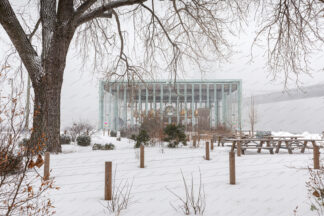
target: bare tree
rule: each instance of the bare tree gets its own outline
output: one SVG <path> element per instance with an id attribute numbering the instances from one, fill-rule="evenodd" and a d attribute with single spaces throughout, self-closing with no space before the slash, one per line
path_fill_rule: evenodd
<path id="1" fill-rule="evenodd" d="M 314 53 L 318 52 L 323 44 L 324 40 L 324 24 L 323 20 L 324 10 L 324 0 L 277 0 L 273 1 L 261 0 L 256 0 L 256 9 L 254 14 L 257 19 L 259 29 L 254 41 L 252 48 L 259 43 L 260 40 L 265 40 L 267 48 L 266 52 L 268 60 L 267 63 L 269 69 L 272 73 L 274 79 L 278 77 L 282 78 L 286 87 L 288 80 L 295 80 L 298 86 L 299 80 L 299 76 L 302 74 L 310 74 L 312 69 L 310 66 L 310 59 Z"/>
<path id="2" fill-rule="evenodd" d="M 1 0 L 0 5 L 0 23 L 7 33 L 21 59 L 26 70 L 30 76 L 35 96 L 34 105 L 33 131 L 30 139 L 35 142 L 39 137 L 43 137 L 49 151 L 60 152 L 61 148 L 59 143 L 60 123 L 60 98 L 67 53 L 73 38 L 80 50 L 85 64 L 90 58 L 95 70 L 107 74 L 107 78 L 124 79 L 130 80 L 139 79 L 158 71 L 169 71 L 172 79 L 176 80 L 179 71 L 183 71 L 194 64 L 203 70 L 201 61 L 216 60 L 220 61 L 227 60 L 230 53 L 231 44 L 225 39 L 242 25 L 237 20 L 244 21 L 251 3 L 256 3 L 255 17 L 260 17 L 260 30 L 255 39 L 255 45 L 262 35 L 266 35 L 268 48 L 268 65 L 275 76 L 280 73 L 284 73 L 286 81 L 292 73 L 298 77 L 299 73 L 308 72 L 308 57 L 319 42 L 323 42 L 322 32 L 323 0 L 277 0 L 273 1 L 259 0 L 252 1 L 194 0 L 173 0 L 169 1 L 141 0 L 41 0 L 36 20 L 32 28 L 27 21 L 31 16 L 27 9 L 38 2 L 28 1 L 20 13 L 14 10 L 9 0 Z M 39 33 L 38 40 L 31 41 L 28 36 Z M 34 44 L 41 48 L 38 53 L 35 49 Z"/>
<path id="3" fill-rule="evenodd" d="M 241 1 L 202 0 L 177 0 L 167 1 L 143 0 L 40 0 L 38 17 L 34 27 L 30 27 L 26 21 L 29 17 L 26 11 L 19 13 L 19 20 L 9 0 L 1 0 L 0 5 L 0 23 L 4 28 L 21 59 L 26 70 L 30 76 L 35 97 L 33 127 L 31 138 L 34 142 L 41 136 L 50 152 L 61 152 L 61 147 L 59 142 L 60 124 L 60 98 L 67 53 L 74 35 L 78 46 L 87 60 L 92 55 L 94 59 L 95 70 L 106 72 L 108 77 L 132 79 L 141 79 L 145 75 L 162 68 L 171 72 L 172 78 L 176 79 L 177 71 L 184 67 L 183 61 L 188 60 L 200 66 L 200 60 L 212 60 L 212 54 L 219 60 L 227 58 L 230 45 L 223 36 L 231 32 L 232 23 L 244 9 Z M 28 35 L 36 33 L 40 33 L 39 40 L 32 43 Z M 34 47 L 38 42 L 41 48 L 39 54 Z M 37 2 L 28 1 L 25 7 L 29 7 Z M 133 43 L 133 49 L 129 48 Z M 126 40 L 127 35 L 130 39 Z M 134 47 L 143 47 L 138 49 Z"/>
<path id="4" fill-rule="evenodd" d="M 255 125 L 257 122 L 257 112 L 254 101 L 254 96 L 251 96 L 250 101 L 249 119 L 249 121 L 251 129 L 251 135 L 254 136 L 254 133 Z"/>

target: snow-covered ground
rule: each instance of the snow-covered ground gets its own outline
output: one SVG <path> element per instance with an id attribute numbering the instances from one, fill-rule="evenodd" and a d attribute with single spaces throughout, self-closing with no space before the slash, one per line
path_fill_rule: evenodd
<path id="1" fill-rule="evenodd" d="M 113 161 L 113 169 L 117 168 L 116 177 L 117 184 L 121 181 L 133 181 L 130 204 L 127 210 L 123 211 L 121 215 L 130 216 L 184 215 L 180 210 L 176 211 L 171 205 L 177 206 L 180 202 L 168 189 L 180 195 L 184 195 L 184 191 L 181 170 L 189 183 L 192 175 L 194 179 L 195 188 L 199 187 L 199 171 L 201 174 L 206 196 L 206 210 L 204 215 L 211 216 L 284 216 L 293 215 L 293 211 L 298 205 L 298 215 L 313 215 L 309 210 L 307 195 L 305 184 L 308 178 L 307 166 L 312 166 L 312 151 L 308 150 L 303 154 L 296 151 L 291 156 L 284 150 L 280 150 L 279 154 L 270 155 L 267 150 L 258 155 L 255 150 L 249 150 L 246 154 L 236 158 L 236 185 L 229 185 L 229 147 L 215 147 L 211 154 L 211 160 L 207 161 L 203 158 L 205 151 L 203 145 L 199 148 L 182 147 L 175 149 L 156 147 L 146 147 L 145 152 L 145 169 L 139 168 L 138 150 L 134 150 L 134 142 L 123 138 L 120 142 L 113 138 L 97 134 L 92 137 L 92 143 L 99 143 L 103 144 L 111 142 L 116 145 L 116 150 L 110 151 L 92 151 L 90 147 L 81 147 L 73 145 L 63 145 L 63 154 L 51 155 L 51 176 L 55 178 L 55 185 L 60 187 L 60 190 L 50 192 L 58 216 L 92 216 L 108 215 L 104 209 L 104 161 Z M 306 136 L 315 138 L 319 135 L 305 134 Z M 275 135 L 287 135 L 283 132 L 279 132 Z"/>

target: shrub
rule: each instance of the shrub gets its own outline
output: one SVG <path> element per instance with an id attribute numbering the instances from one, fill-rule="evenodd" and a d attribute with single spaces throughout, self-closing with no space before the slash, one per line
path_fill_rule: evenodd
<path id="1" fill-rule="evenodd" d="M 94 144 L 92 148 L 92 150 L 113 150 L 115 149 L 115 145 L 111 143 L 103 145 L 99 144 Z"/>
<path id="2" fill-rule="evenodd" d="M 135 134 L 132 134 L 130 138 L 132 140 L 136 141 L 137 137 Z"/>
<path id="3" fill-rule="evenodd" d="M 35 154 L 33 150 L 35 150 L 35 145 L 29 140 L 31 139 L 25 138 L 24 138 L 18 143 L 19 147 L 20 147 L 24 149 L 24 154 L 26 155 L 33 154 L 31 155 Z M 39 153 L 46 151 L 45 150 L 45 148 L 43 148 L 39 150 L 38 149 Z"/>
<path id="4" fill-rule="evenodd" d="M 114 150 L 115 149 L 115 145 L 111 143 L 107 144 L 106 143 L 103 147 L 103 150 Z"/>
<path id="5" fill-rule="evenodd" d="M 147 131 L 148 135 L 152 138 L 158 138 L 160 134 L 160 130 L 161 132 L 163 128 L 162 123 L 160 117 L 144 117 L 143 121 L 141 125 L 140 129 L 143 130 Z"/>
<path id="6" fill-rule="evenodd" d="M 116 132 L 112 130 L 110 133 L 111 138 L 112 137 L 116 137 L 117 136 L 117 132 Z"/>
<path id="7" fill-rule="evenodd" d="M 174 142 L 170 142 L 167 146 L 169 148 L 176 148 L 177 147 L 179 143 Z"/>
<path id="8" fill-rule="evenodd" d="M 186 136 L 184 131 L 184 127 L 180 125 L 168 124 L 164 129 L 164 133 L 166 134 L 165 141 L 169 142 L 168 147 L 173 148 L 177 147 L 180 142 L 184 144 L 182 145 L 186 145 Z"/>
<path id="9" fill-rule="evenodd" d="M 71 138 L 69 136 L 62 134 L 60 137 L 60 144 L 70 144 L 71 142 Z"/>
<path id="10" fill-rule="evenodd" d="M 100 150 L 101 148 L 101 144 L 95 144 L 92 146 L 92 150 Z"/>
<path id="11" fill-rule="evenodd" d="M 13 152 L 8 152 L 5 150 L 0 149 L 0 176 L 3 176 L 9 174 L 14 174 L 20 172 L 22 169 L 22 157 L 14 154 Z"/>
<path id="12" fill-rule="evenodd" d="M 150 138 L 146 130 L 141 130 L 137 137 L 136 136 L 136 141 L 135 148 L 139 148 L 142 143 L 145 145 L 148 145 L 148 143 L 150 140 Z"/>
<path id="13" fill-rule="evenodd" d="M 89 146 L 91 142 L 91 137 L 86 135 L 81 135 L 77 137 L 77 144 L 81 146 Z"/>
<path id="14" fill-rule="evenodd" d="M 74 122 L 72 126 L 70 127 L 65 128 L 66 133 L 68 133 L 71 137 L 73 142 L 75 141 L 78 136 L 82 135 L 86 135 L 91 136 L 95 131 L 93 126 L 86 121 L 84 120 L 80 120 L 82 121 Z"/>
<path id="15" fill-rule="evenodd" d="M 204 215 L 204 214 L 206 207 L 206 197 L 204 189 L 204 186 L 202 182 L 201 172 L 199 170 L 200 174 L 200 181 L 197 189 L 196 187 L 195 189 L 193 176 L 189 182 L 191 182 L 191 185 L 188 184 L 186 179 L 181 171 L 184 188 L 185 196 L 183 196 L 179 195 L 167 188 L 167 190 L 175 196 L 180 204 L 179 206 L 174 206 L 172 203 L 171 205 L 176 211 L 181 210 L 184 215 Z"/>

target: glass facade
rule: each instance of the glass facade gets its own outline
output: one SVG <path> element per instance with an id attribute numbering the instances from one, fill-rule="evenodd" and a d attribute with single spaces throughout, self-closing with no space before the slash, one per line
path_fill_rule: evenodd
<path id="1" fill-rule="evenodd" d="M 241 127 L 241 112 L 242 90 L 242 84 L 241 80 L 180 80 L 175 83 L 161 80 L 160 81 L 130 82 L 121 82 L 123 81 L 110 82 L 100 81 L 99 90 L 99 129 L 109 129 L 117 131 L 126 128 L 135 127 L 140 125 L 144 118 L 159 118 L 163 124 L 174 123 L 184 125 L 187 131 L 208 130 L 215 128 L 219 125 L 224 125 L 233 129 L 239 130 Z"/>

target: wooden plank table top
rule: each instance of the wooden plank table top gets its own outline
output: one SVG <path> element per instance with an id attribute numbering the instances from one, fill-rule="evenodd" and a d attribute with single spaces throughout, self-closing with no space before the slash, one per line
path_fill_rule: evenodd
<path id="1" fill-rule="evenodd" d="M 275 141 L 275 140 L 267 138 L 229 138 L 224 140 L 228 141 Z"/>
<path id="2" fill-rule="evenodd" d="M 318 146 L 317 142 L 324 141 L 324 140 L 320 139 L 288 139 L 280 138 L 282 139 L 260 138 L 248 138 L 244 139 L 240 138 L 228 138 L 230 139 L 226 139 L 226 141 L 231 142 L 232 146 L 231 150 L 234 151 L 234 148 L 238 148 L 239 146 L 239 151 L 241 151 L 241 149 L 257 148 L 259 154 L 261 151 L 261 149 L 271 149 L 276 148 L 275 152 L 279 154 L 279 149 L 282 148 L 287 149 L 289 154 L 293 154 L 292 150 L 297 147 L 301 149 L 301 153 L 305 153 L 304 152 L 306 148 L 312 149 L 315 145 Z M 310 147 L 306 144 L 311 143 L 312 146 Z M 263 144 L 266 144 L 266 147 L 263 147 Z"/>

